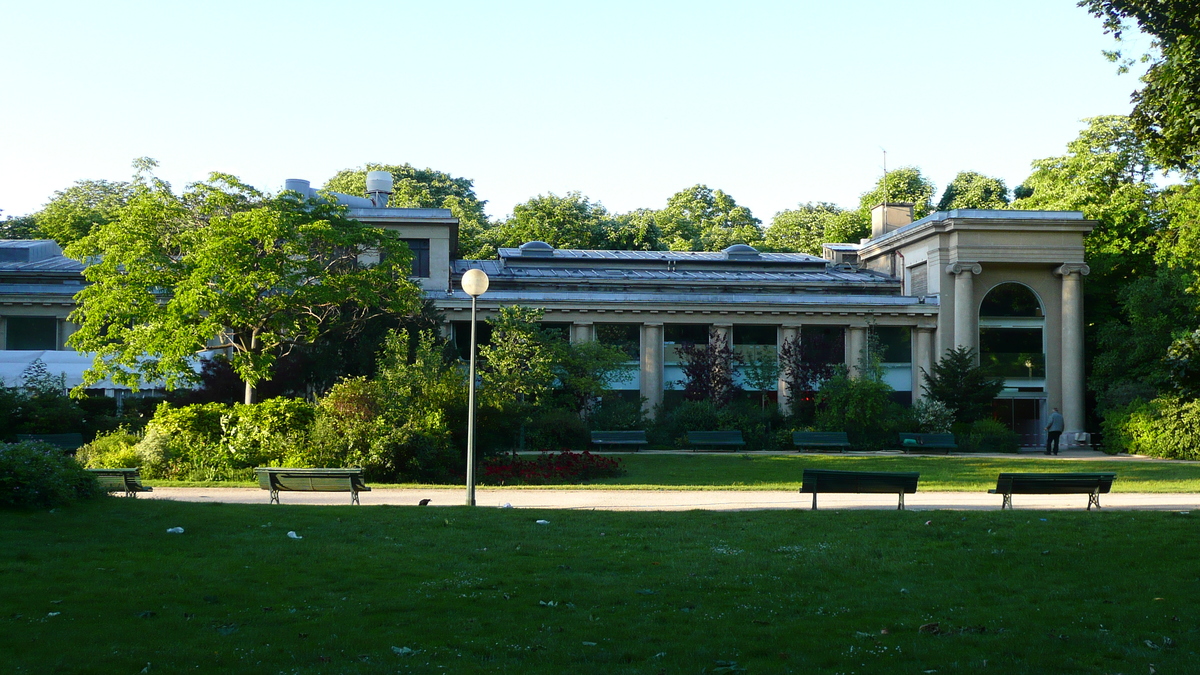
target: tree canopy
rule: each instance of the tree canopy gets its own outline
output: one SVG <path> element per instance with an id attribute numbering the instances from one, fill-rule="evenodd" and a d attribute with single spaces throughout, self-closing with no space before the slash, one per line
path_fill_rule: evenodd
<path id="1" fill-rule="evenodd" d="M 1146 142 L 1148 151 L 1167 167 L 1194 173 L 1200 165 L 1200 7 L 1192 0 L 1082 0 L 1077 4 L 1103 20 L 1105 33 L 1112 34 L 1119 44 L 1133 21 L 1141 32 L 1155 38 L 1150 52 L 1142 57 L 1150 65 L 1141 79 L 1144 86 L 1130 96 L 1134 106 L 1131 116 L 1132 126 Z M 1121 70 L 1126 72 L 1133 61 L 1118 49 L 1105 53 L 1110 60 L 1121 61 Z"/>
<path id="2" fill-rule="evenodd" d="M 891 203 L 906 202 L 914 204 L 914 219 L 921 219 L 934 211 L 932 201 L 936 188 L 930 179 L 925 177 L 917 167 L 908 166 L 893 170 L 881 177 L 873 189 L 861 195 L 859 210 L 869 223 L 869 213 L 871 208 L 885 201 Z"/>
<path id="3" fill-rule="evenodd" d="M 77 307 L 69 317 L 80 328 L 68 341 L 75 350 L 95 353 L 94 365 L 85 373 L 83 387 L 105 378 L 136 389 L 144 382 L 163 382 L 169 389 L 196 381 L 197 355 L 229 350 L 231 365 L 246 384 L 247 403 L 252 401 L 256 382 L 268 377 L 277 358 L 295 345 L 313 341 L 330 318 L 379 311 L 406 313 L 414 308 L 420 292 L 407 278 L 409 251 L 392 233 L 345 218 L 343 206 L 289 192 L 270 197 L 226 174 L 213 173 L 208 181 L 194 184 L 178 196 L 165 183 L 143 173 L 134 179 L 128 201 L 110 219 L 67 247 L 66 254 L 87 264 L 83 274 L 90 283 L 76 295 Z M 380 264 L 360 264 L 360 255 L 372 250 L 383 253 Z"/>
<path id="4" fill-rule="evenodd" d="M 835 204 L 824 202 L 812 202 L 799 205 L 796 209 L 781 211 L 775 214 L 771 225 L 766 231 L 764 238 L 765 248 L 776 251 L 794 251 L 820 256 L 822 243 L 857 242 L 870 233 L 869 220 L 865 220 L 858 212 L 845 210 Z"/>
<path id="5" fill-rule="evenodd" d="M 557 248 L 610 248 L 608 234 L 615 226 L 603 204 L 591 201 L 579 192 L 570 192 L 561 197 L 554 194 L 540 195 L 514 207 L 513 214 L 490 231 L 487 237 L 498 246 L 514 247 L 530 241 L 543 241 Z"/>
<path id="6" fill-rule="evenodd" d="M 948 349 L 943 357 L 931 366 L 930 372 L 924 370 L 926 382 L 921 386 L 930 397 L 941 402 L 955 411 L 955 419 L 959 422 L 970 422 L 991 417 L 992 400 L 1004 389 L 1004 380 L 987 374 L 975 364 L 975 353 L 970 347 L 960 347 L 956 349 Z"/>
<path id="7" fill-rule="evenodd" d="M 1009 190 L 1002 179 L 990 177 L 971 171 L 959 172 L 946 188 L 936 208 L 939 212 L 955 209 L 1004 209 L 1009 207 Z"/>
<path id="8" fill-rule="evenodd" d="M 753 216 L 750 210 L 737 204 L 731 196 L 719 189 L 714 190 L 704 185 L 698 184 L 670 196 L 666 207 L 655 215 L 662 234 L 662 240 L 668 250 L 717 251 L 737 243 L 755 245 L 762 240 L 761 221 Z"/>

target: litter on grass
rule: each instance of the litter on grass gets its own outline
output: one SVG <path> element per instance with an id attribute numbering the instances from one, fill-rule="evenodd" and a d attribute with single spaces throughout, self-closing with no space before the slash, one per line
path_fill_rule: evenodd
<path id="1" fill-rule="evenodd" d="M 168 534 L 169 533 L 180 534 L 184 533 L 184 529 L 181 527 L 173 527 L 166 530 Z"/>
<path id="2" fill-rule="evenodd" d="M 302 539 L 303 537 L 299 535 L 294 531 L 290 531 L 286 533 L 288 537 L 294 539 Z"/>
<path id="3" fill-rule="evenodd" d="M 550 524 L 548 520 L 544 520 L 540 519 L 536 521 L 536 524 L 542 525 L 546 525 Z"/>

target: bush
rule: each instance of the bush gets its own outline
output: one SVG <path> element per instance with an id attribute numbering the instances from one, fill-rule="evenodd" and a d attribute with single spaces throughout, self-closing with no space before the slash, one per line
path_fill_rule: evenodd
<path id="1" fill-rule="evenodd" d="M 551 452 L 544 452 L 536 458 L 526 459 L 519 456 L 505 456 L 489 459 L 483 466 L 482 481 L 489 484 L 504 485 L 536 485 L 562 483 L 577 483 L 596 478 L 622 476 L 625 472 L 619 459 L 595 455 L 588 452 L 576 453 L 565 450 L 556 455 Z"/>
<path id="2" fill-rule="evenodd" d="M 656 422 L 648 432 L 648 441 L 654 445 L 673 447 L 686 447 L 686 435 L 688 431 L 709 431 L 722 429 L 720 412 L 714 404 L 705 400 L 696 401 L 684 400 L 668 411 L 659 410 Z"/>
<path id="3" fill-rule="evenodd" d="M 0 444 L 0 507 L 37 508 L 49 508 L 66 504 L 77 500 L 91 498 L 103 494 L 94 476 L 89 473 L 73 458 L 51 445 L 33 441 L 11 444 Z"/>
<path id="4" fill-rule="evenodd" d="M 138 447 L 139 455 L 158 458 L 162 468 L 160 477 L 175 479 L 206 480 L 227 480 L 235 478 L 248 478 L 250 472 L 235 470 L 229 458 L 222 453 L 222 417 L 229 412 L 229 406 L 217 403 L 192 405 L 175 408 L 164 402 L 158 406 L 152 419 L 147 426 L 146 436 Z"/>
<path id="5" fill-rule="evenodd" d="M 638 430 L 646 430 L 649 424 L 642 407 L 644 399 L 640 396 L 635 400 L 626 399 L 616 394 L 611 393 L 602 397 L 601 402 L 595 411 L 588 417 L 588 427 L 592 430 L 615 431 Z"/>
<path id="6" fill-rule="evenodd" d="M 922 398 L 915 403 L 912 410 L 918 428 L 920 433 L 950 433 L 954 420 L 954 411 L 941 401 L 930 398 Z"/>
<path id="7" fill-rule="evenodd" d="M 526 426 L 526 437 L 529 447 L 552 447 L 586 449 L 591 440 L 586 423 L 577 413 L 559 408 L 538 408 Z"/>
<path id="8" fill-rule="evenodd" d="M 1126 451 L 1131 453 L 1169 459 L 1200 460 L 1200 401 L 1184 401 L 1169 396 L 1157 398 L 1149 402 L 1135 401 L 1127 406 L 1110 411 L 1102 423 L 1105 451 L 1112 453 Z"/>
<path id="9" fill-rule="evenodd" d="M 897 432 L 909 424 L 911 417 L 903 407 L 891 400 L 892 388 L 884 382 L 868 378 L 851 378 L 843 371 L 826 381 L 817 395 L 816 429 L 822 431 L 846 431 L 853 447 L 857 450 L 878 450 L 894 440 Z"/>
<path id="10" fill-rule="evenodd" d="M 974 421 L 966 438 L 966 443 L 959 442 L 961 451 L 988 453 L 1017 453 L 1019 449 L 1019 435 L 1000 422 L 992 419 Z"/>
<path id="11" fill-rule="evenodd" d="M 125 429 L 119 429 L 110 433 L 97 435 L 95 439 L 79 448 L 76 453 L 76 460 L 86 468 L 128 468 L 143 467 L 143 477 L 153 477 L 135 448 L 142 439 Z"/>
<path id="12" fill-rule="evenodd" d="M 294 448 L 307 446 L 310 429 L 315 417 L 316 407 L 300 399 L 282 398 L 272 398 L 256 404 L 237 404 L 226 414 L 221 417 L 221 449 L 234 468 L 244 469 L 259 466 L 277 466 L 283 463 L 286 457 L 294 455 Z"/>

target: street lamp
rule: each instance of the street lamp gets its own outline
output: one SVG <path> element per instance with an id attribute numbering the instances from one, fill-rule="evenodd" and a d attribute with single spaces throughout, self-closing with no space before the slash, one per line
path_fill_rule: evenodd
<path id="1" fill-rule="evenodd" d="M 476 378 L 475 372 L 476 332 L 476 299 L 488 290 L 489 278 L 482 270 L 473 268 L 465 272 L 461 280 L 462 290 L 472 297 L 469 369 L 469 392 L 467 446 L 467 472 L 466 476 L 467 488 L 466 506 L 476 506 L 475 493 L 475 412 L 476 408 L 475 401 Z"/>

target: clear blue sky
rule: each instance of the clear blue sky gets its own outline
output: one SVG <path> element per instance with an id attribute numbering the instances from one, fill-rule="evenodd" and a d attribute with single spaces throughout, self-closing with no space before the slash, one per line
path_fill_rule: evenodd
<path id="1" fill-rule="evenodd" d="M 960 170 L 975 170 L 1019 185 L 1035 158 L 1062 154 L 1086 116 L 1128 113 L 1135 77 L 1119 76 L 1099 52 L 1114 45 L 1099 23 L 1071 0 L 772 2 L 637 1 L 555 2 L 221 0 L 187 3 L 164 1 L 0 0 L 0 207 L 7 216 L 31 212 L 78 179 L 127 179 L 135 156 L 160 160 L 160 175 L 180 188 L 219 169 L 272 192 L 293 176 L 321 184 L 337 171 L 370 162 L 409 163 L 472 179 L 491 216 L 502 216 L 533 195 L 577 190 L 615 211 L 662 207 L 671 194 L 699 182 L 724 190 L 768 224 L 774 212 L 811 199 L 851 206 L 881 175 L 881 147 L 888 150 L 888 168 L 917 165 L 941 188 Z"/>

